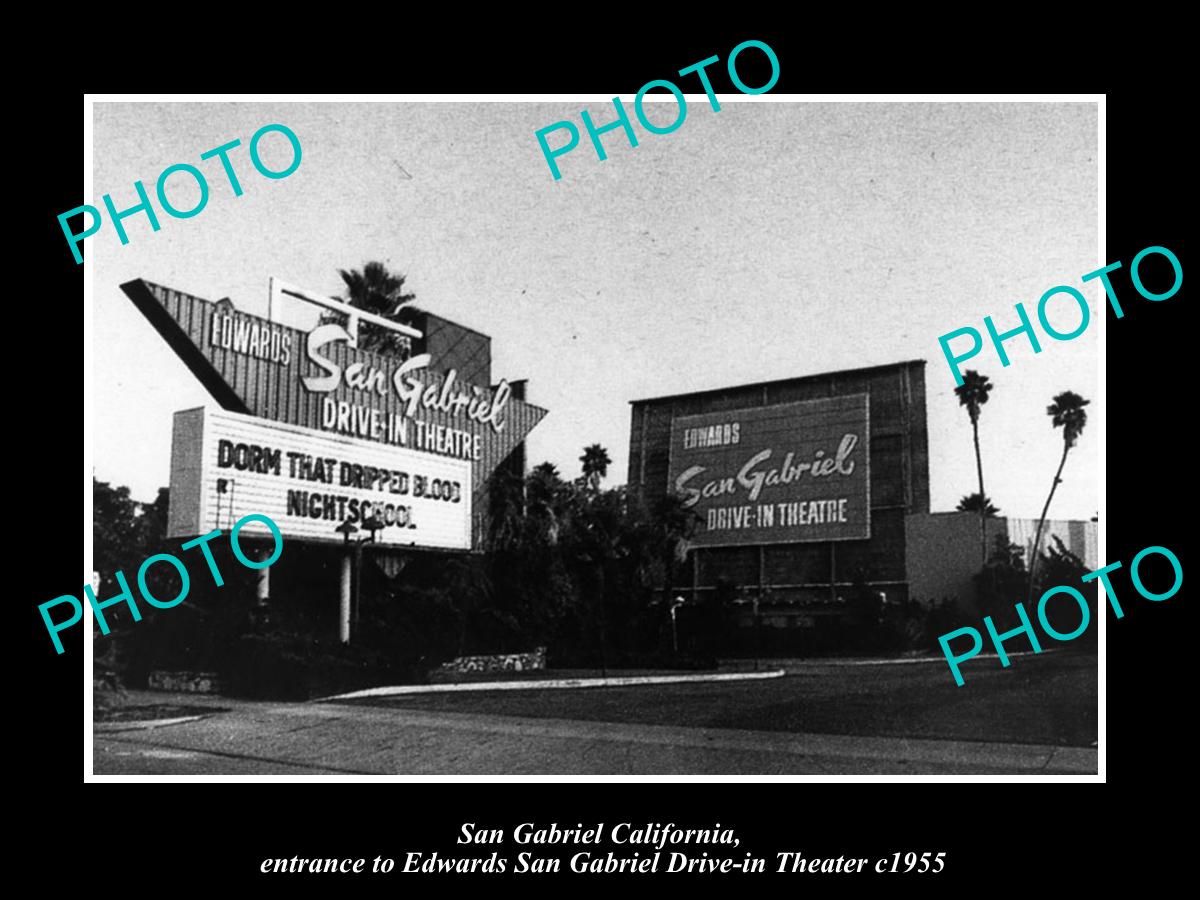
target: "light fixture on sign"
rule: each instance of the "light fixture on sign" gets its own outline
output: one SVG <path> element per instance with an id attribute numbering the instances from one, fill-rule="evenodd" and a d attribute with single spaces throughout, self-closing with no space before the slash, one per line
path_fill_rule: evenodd
<path id="1" fill-rule="evenodd" d="M 331 298 L 293 286 L 271 276 L 269 282 L 268 319 L 273 322 L 278 321 L 278 311 L 285 296 L 326 308 L 347 316 L 347 331 L 351 337 L 350 346 L 357 346 L 358 328 L 360 321 L 366 321 L 383 328 L 391 330 L 411 338 L 419 339 L 423 337 L 423 332 L 412 327 L 357 308 L 337 299 Z"/>

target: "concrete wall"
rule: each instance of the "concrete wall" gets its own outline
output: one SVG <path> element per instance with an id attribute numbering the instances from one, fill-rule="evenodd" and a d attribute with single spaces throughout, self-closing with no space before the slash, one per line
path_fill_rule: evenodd
<path id="1" fill-rule="evenodd" d="M 908 515 L 905 520 L 906 542 L 906 566 L 909 578 L 911 598 L 924 602 L 953 598 L 964 609 L 973 611 L 975 598 L 973 576 L 981 569 L 978 516 L 974 513 L 949 512 Z M 1089 568 L 1097 568 L 1097 526 L 1095 522 L 1075 520 L 1046 520 L 1042 539 L 1042 551 L 1053 544 L 1051 536 L 1058 535 L 1070 551 L 1081 558 Z M 1025 550 L 1024 559 L 1028 566 L 1037 525 L 1037 519 L 1006 518 L 988 519 L 987 531 L 988 553 L 992 552 L 996 535 L 1002 533 Z"/>
<path id="2" fill-rule="evenodd" d="M 871 537 L 867 540 L 699 548 L 677 569 L 675 588 L 699 601 L 713 595 L 720 579 L 728 580 L 747 596 L 755 595 L 789 615 L 824 605 L 836 609 L 836 596 L 856 583 L 866 583 L 899 600 L 907 594 L 904 523 L 906 514 L 929 512 L 928 440 L 925 403 L 924 360 L 915 360 L 883 366 L 837 372 L 687 394 L 632 401 L 628 484 L 630 493 L 651 504 L 668 490 L 671 425 L 676 417 L 865 393 L 869 395 Z"/>
<path id="3" fill-rule="evenodd" d="M 975 598 L 973 576 L 982 569 L 979 536 L 979 516 L 971 512 L 913 514 L 906 517 L 906 565 L 910 587 L 910 598 L 925 603 L 947 599 L 954 600 L 963 610 L 973 610 Z M 997 534 L 1008 534 L 1006 519 L 987 519 L 987 548 L 990 556 Z"/>
<path id="4" fill-rule="evenodd" d="M 1052 535 L 1058 536 L 1072 553 L 1081 558 L 1090 569 L 1098 568 L 1101 564 L 1098 560 L 1097 535 L 1097 522 L 1074 520 L 1046 520 L 1040 545 L 1044 553 L 1048 547 L 1053 546 Z M 1008 518 L 1009 540 L 1023 547 L 1027 564 L 1030 558 L 1037 526 L 1037 519 L 1026 519 Z"/>
<path id="5" fill-rule="evenodd" d="M 171 490 L 168 503 L 167 537 L 189 537 L 202 534 L 212 529 L 203 520 L 204 491 L 200 476 L 202 465 L 201 459 L 204 413 L 200 407 L 176 412 L 173 419 L 170 480 Z"/>

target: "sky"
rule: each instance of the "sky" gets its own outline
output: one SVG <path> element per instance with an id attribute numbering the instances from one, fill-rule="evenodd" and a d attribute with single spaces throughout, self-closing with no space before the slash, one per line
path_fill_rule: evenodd
<path id="1" fill-rule="evenodd" d="M 1035 321 L 1038 298 L 1054 285 L 1073 285 L 1089 299 L 1093 322 L 1080 338 L 1062 343 L 1040 334 L 1040 355 L 1021 337 L 1005 343 L 1012 363 L 1003 368 L 990 347 L 966 365 L 990 377 L 995 387 L 979 421 L 987 492 L 1007 516 L 1039 515 L 1063 447 L 1044 410 L 1055 394 L 1070 389 L 1092 400 L 1090 424 L 1071 453 L 1050 517 L 1090 519 L 1098 511 L 1099 330 L 1105 304 L 1097 281 L 1082 285 L 1080 276 L 1103 265 L 1098 246 L 1097 112 L 1095 103 L 816 103 L 720 96 L 720 112 L 691 94 L 683 124 L 670 135 L 651 135 L 633 121 L 640 144 L 631 148 L 620 129 L 602 136 L 609 159 L 599 162 L 579 121 L 582 108 L 600 125 L 615 117 L 610 101 L 402 103 L 97 103 L 94 108 L 92 205 L 110 192 L 118 211 L 137 203 L 133 182 L 141 178 L 151 196 L 160 171 L 187 162 L 204 171 L 211 191 L 206 208 L 190 219 L 173 219 L 159 209 L 158 233 L 141 213 L 124 220 L 130 242 L 122 247 L 110 221 L 84 245 L 94 267 L 94 474 L 148 501 L 168 482 L 172 414 L 213 400 L 118 287 L 137 277 L 213 300 L 229 295 L 239 309 L 265 316 L 269 275 L 332 297 L 343 286 L 336 271 L 377 259 L 406 275 L 418 306 L 492 336 L 493 379 L 528 379 L 528 400 L 550 411 L 528 439 L 530 465 L 549 459 L 567 476 L 577 475 L 583 446 L 599 442 L 612 456 L 608 485 L 626 481 L 631 400 L 925 358 L 932 510 L 948 510 L 977 487 L 971 430 L 937 337 L 991 315 L 1001 330 L 1017 326 L 1017 301 Z M 256 173 L 247 154 L 251 134 L 271 122 L 289 126 L 302 142 L 302 164 L 287 178 L 270 180 Z M 562 119 L 579 125 L 581 144 L 558 160 L 563 178 L 554 181 L 534 134 Z M 199 154 L 237 138 L 243 143 L 229 154 L 245 193 L 236 198 L 218 163 Z M 265 165 L 282 170 L 292 158 L 286 139 L 273 133 L 260 144 Z M 178 174 L 168 182 L 171 203 L 186 210 L 199 198 L 194 182 Z M 317 310 L 297 302 L 281 318 L 302 329 L 313 325 Z M 1050 323 L 1068 332 L 1080 321 L 1077 308 L 1052 305 Z M 676 112 L 669 96 L 665 105 L 646 104 L 652 121 L 668 124 Z"/>

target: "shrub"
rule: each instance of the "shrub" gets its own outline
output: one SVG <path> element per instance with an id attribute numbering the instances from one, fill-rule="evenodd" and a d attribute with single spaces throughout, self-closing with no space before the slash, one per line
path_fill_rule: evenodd
<path id="1" fill-rule="evenodd" d="M 1028 573 L 1025 566 L 1022 547 L 1010 542 L 1005 534 L 998 534 L 995 538 L 993 551 L 984 567 L 974 578 L 977 602 L 981 616 L 991 616 L 998 631 L 1002 632 L 1020 626 L 1020 620 L 1014 606 L 1025 599 L 1028 589 Z"/>
<path id="2" fill-rule="evenodd" d="M 1081 637 L 1065 643 L 1051 642 L 1065 649 L 1092 649 L 1098 644 L 1097 605 L 1098 595 L 1097 582 L 1083 583 L 1082 577 L 1091 571 L 1082 560 L 1068 549 L 1057 535 L 1052 535 L 1052 544 L 1041 556 L 1041 561 L 1038 568 L 1039 582 L 1035 597 L 1039 599 L 1044 592 L 1056 586 L 1069 586 L 1080 592 L 1088 603 L 1089 625 Z M 1051 599 L 1045 607 L 1046 618 L 1053 629 L 1061 634 L 1068 634 L 1076 630 L 1081 622 L 1081 613 L 1077 602 L 1073 601 L 1068 594 Z M 1031 620 L 1036 614 L 1036 606 L 1030 612 Z"/>
<path id="3" fill-rule="evenodd" d="M 252 698 L 283 700 L 303 700 L 386 683 L 395 683 L 414 680 L 415 673 L 395 665 L 385 654 L 361 644 L 343 645 L 335 639 L 315 639 L 306 634 L 278 633 L 261 635 L 246 635 L 237 640 L 222 672 L 230 694 Z"/>

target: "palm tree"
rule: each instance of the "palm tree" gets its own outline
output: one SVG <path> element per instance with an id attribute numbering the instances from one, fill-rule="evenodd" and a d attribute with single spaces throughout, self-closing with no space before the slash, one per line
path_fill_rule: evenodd
<path id="1" fill-rule="evenodd" d="M 516 549 L 520 546 L 522 527 L 526 521 L 524 479 L 506 466 L 501 466 L 490 479 L 488 489 L 488 549 L 502 552 Z"/>
<path id="2" fill-rule="evenodd" d="M 1036 571 L 1039 558 L 1040 543 L 1047 514 L 1057 486 L 1061 481 L 1061 475 L 1070 449 L 1074 446 L 1086 425 L 1087 415 L 1083 408 L 1091 402 L 1073 392 L 1067 391 L 1055 396 L 1052 404 L 1048 406 L 1046 412 L 1052 419 L 1052 427 L 1063 427 L 1063 451 L 1057 471 L 1035 533 L 1035 539 L 1030 558 L 1029 573 L 1029 601 L 1032 602 Z"/>
<path id="3" fill-rule="evenodd" d="M 549 462 L 543 462 L 532 469 L 526 479 L 526 514 L 530 523 L 537 535 L 537 539 L 549 545 L 557 545 L 563 521 L 566 516 L 566 495 L 565 486 L 555 466 Z"/>
<path id="4" fill-rule="evenodd" d="M 966 408 L 972 425 L 979 486 L 978 496 L 986 497 L 983 475 L 978 427 L 978 422 L 981 406 L 987 402 L 992 386 L 987 376 L 981 374 L 974 370 L 966 370 L 962 384 L 955 388 L 960 404 Z M 979 507 L 980 517 L 981 564 L 986 565 L 987 559 L 986 526 L 986 506 Z"/>
<path id="5" fill-rule="evenodd" d="M 583 475 L 586 486 L 594 493 L 598 491 L 600 480 L 607 475 L 607 467 L 611 464 L 611 460 L 605 448 L 598 444 L 594 444 L 585 448 L 583 455 L 579 458 L 583 466 Z"/>
<path id="6" fill-rule="evenodd" d="M 979 512 L 980 508 L 980 494 L 977 492 L 963 496 L 956 507 L 956 511 Z M 983 502 L 984 504 L 984 511 L 986 518 L 996 518 L 999 514 L 1001 510 L 994 506 L 990 498 L 985 498 Z"/>
<path id="7" fill-rule="evenodd" d="M 531 470 L 530 475 L 548 483 L 554 483 L 560 480 L 560 476 L 556 466 L 552 463 L 546 461 L 536 466 Z"/>
<path id="8" fill-rule="evenodd" d="M 390 273 L 384 263 L 373 261 L 365 263 L 362 270 L 337 270 L 347 288 L 342 299 L 352 306 L 397 322 L 410 323 L 417 309 L 410 305 L 417 295 L 404 292 L 405 275 Z M 407 357 L 411 351 L 411 343 L 409 338 L 396 332 L 364 321 L 360 326 L 358 345 L 361 349 Z M 344 324 L 346 317 L 334 311 L 323 315 L 320 322 Z"/>

